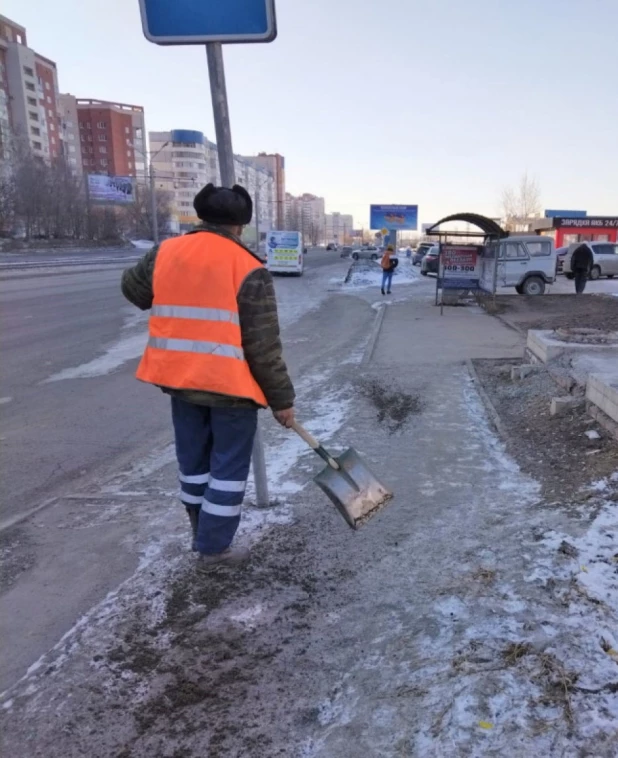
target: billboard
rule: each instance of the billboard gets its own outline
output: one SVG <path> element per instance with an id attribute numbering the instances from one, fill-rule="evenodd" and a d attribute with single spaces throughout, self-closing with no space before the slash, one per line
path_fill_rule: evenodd
<path id="1" fill-rule="evenodd" d="M 129 204 L 134 202 L 134 193 L 133 178 L 124 176 L 113 176 L 94 174 L 87 175 L 89 197 L 91 202 L 102 202 L 120 204 Z"/>
<path id="2" fill-rule="evenodd" d="M 418 205 L 370 205 L 370 228 L 376 230 L 385 228 L 389 230 L 417 230 L 418 222 Z"/>

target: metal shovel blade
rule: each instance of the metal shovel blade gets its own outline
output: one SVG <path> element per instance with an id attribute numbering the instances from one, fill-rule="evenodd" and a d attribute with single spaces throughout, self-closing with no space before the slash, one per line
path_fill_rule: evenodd
<path id="1" fill-rule="evenodd" d="M 392 498 L 392 494 L 373 474 L 353 448 L 349 449 L 336 459 L 342 470 L 336 470 L 330 466 L 326 466 L 314 479 L 316 483 L 330 499 L 337 508 L 350 527 L 356 529 L 361 526 L 373 516 Z"/>

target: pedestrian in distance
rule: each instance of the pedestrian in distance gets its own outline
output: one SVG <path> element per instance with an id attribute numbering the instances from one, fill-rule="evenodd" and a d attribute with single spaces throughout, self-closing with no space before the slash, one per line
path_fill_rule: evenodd
<path id="1" fill-rule="evenodd" d="M 583 294 L 593 265 L 593 255 L 590 248 L 587 244 L 583 243 L 576 246 L 571 255 L 571 269 L 574 275 L 575 290 L 576 294 Z"/>
<path id="2" fill-rule="evenodd" d="M 398 260 L 394 255 L 394 249 L 393 245 L 388 245 L 381 260 L 382 274 L 382 280 L 381 291 L 382 295 L 391 294 L 393 274 L 398 265 Z"/>
<path id="3" fill-rule="evenodd" d="M 293 424 L 295 393 L 283 357 L 273 280 L 261 261 L 239 240 L 243 229 L 252 219 L 252 201 L 246 190 L 237 184 L 231 189 L 208 185 L 195 196 L 193 206 L 202 223 L 186 234 L 166 240 L 123 273 L 121 286 L 124 296 L 141 310 L 150 310 L 149 336 L 136 378 L 158 387 L 170 396 L 180 483 L 180 499 L 190 519 L 198 571 L 205 572 L 222 565 L 235 566 L 248 562 L 250 550 L 232 545 L 239 524 L 259 410 L 269 406 L 278 422 L 287 428 Z"/>

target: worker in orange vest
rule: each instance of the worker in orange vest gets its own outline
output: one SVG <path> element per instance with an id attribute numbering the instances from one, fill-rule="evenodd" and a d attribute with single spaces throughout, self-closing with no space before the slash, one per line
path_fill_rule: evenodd
<path id="1" fill-rule="evenodd" d="M 222 565 L 241 565 L 249 560 L 249 549 L 231 545 L 239 524 L 259 408 L 270 407 L 279 423 L 290 428 L 294 420 L 294 390 L 282 354 L 275 294 L 271 276 L 257 257 L 240 241 L 243 227 L 252 220 L 252 201 L 245 189 L 236 184 L 232 189 L 208 185 L 196 195 L 193 206 L 202 223 L 189 233 L 164 241 L 122 276 L 122 292 L 129 301 L 143 310 L 150 309 L 148 342 L 137 372 L 138 379 L 161 388 L 171 399 L 180 482 L 180 501 L 185 505 L 193 530 L 193 547 L 198 553 L 198 571 L 205 572 Z"/>

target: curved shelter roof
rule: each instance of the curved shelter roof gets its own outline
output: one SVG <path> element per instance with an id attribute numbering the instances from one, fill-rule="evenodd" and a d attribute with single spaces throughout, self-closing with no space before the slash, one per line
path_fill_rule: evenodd
<path id="1" fill-rule="evenodd" d="M 463 212 L 465 213 L 458 213 L 444 217 L 427 229 L 425 230 L 425 234 L 441 234 L 439 227 L 444 223 L 453 221 L 465 223 L 473 225 L 477 227 L 487 236 L 502 238 L 507 237 L 508 233 L 494 220 L 479 214 Z M 471 236 L 471 233 L 459 232 L 448 232 L 448 234 L 455 236 Z"/>

